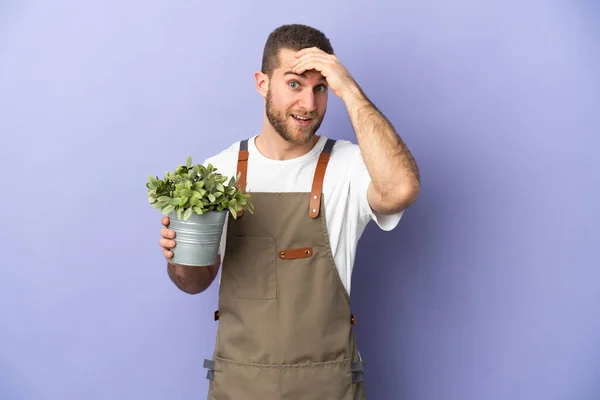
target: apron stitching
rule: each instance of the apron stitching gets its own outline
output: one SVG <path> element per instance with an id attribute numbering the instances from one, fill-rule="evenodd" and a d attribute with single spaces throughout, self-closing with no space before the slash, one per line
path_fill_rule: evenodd
<path id="1" fill-rule="evenodd" d="M 233 364 L 240 367 L 261 368 L 271 369 L 276 368 L 303 369 L 301 368 L 316 368 L 324 366 L 340 364 L 348 363 L 352 363 L 352 358 L 346 358 L 339 360 L 313 363 L 291 364 L 265 364 L 246 362 L 242 362 L 218 357 L 214 357 L 214 360 L 217 361 L 228 364 Z"/>

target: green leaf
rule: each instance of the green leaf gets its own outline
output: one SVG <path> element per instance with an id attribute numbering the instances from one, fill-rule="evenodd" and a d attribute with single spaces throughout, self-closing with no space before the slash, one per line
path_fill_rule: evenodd
<path id="1" fill-rule="evenodd" d="M 164 179 L 160 180 L 158 177 L 148 176 L 149 181 L 146 185 L 149 203 L 155 208 L 161 209 L 164 214 L 170 213 L 175 209 L 179 218 L 188 219 L 194 212 L 199 215 L 213 210 L 224 211 L 229 210 L 235 219 L 239 210 L 255 211 L 250 199 L 250 195 L 243 192 L 244 188 L 237 187 L 240 177 L 240 173 L 229 178 L 217 172 L 217 168 L 211 164 L 205 166 L 200 164 L 194 165 L 190 155 L 186 159 L 186 165 L 180 165 L 173 171 L 166 171 Z"/>
<path id="2" fill-rule="evenodd" d="M 168 205 L 162 210 L 162 214 L 166 215 L 172 212 L 175 208 L 175 206 L 173 205 Z"/>
<path id="3" fill-rule="evenodd" d="M 177 212 L 178 219 L 181 220 L 181 209 L 178 209 Z"/>
<path id="4" fill-rule="evenodd" d="M 169 205 L 170 201 L 170 199 L 166 200 L 160 200 L 156 203 L 153 204 L 157 207 L 155 208 L 163 208 Z"/>
<path id="5" fill-rule="evenodd" d="M 151 175 L 148 175 L 149 180 L 149 184 L 154 190 L 160 183 L 160 181 L 156 178 Z"/>
<path id="6" fill-rule="evenodd" d="M 182 207 L 188 202 L 189 198 L 190 197 L 185 196 L 181 197 L 181 198 L 178 204 L 178 205 Z"/>

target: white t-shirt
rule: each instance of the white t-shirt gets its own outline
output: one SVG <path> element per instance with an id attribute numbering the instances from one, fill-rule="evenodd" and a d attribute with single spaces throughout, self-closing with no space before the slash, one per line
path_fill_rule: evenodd
<path id="1" fill-rule="evenodd" d="M 393 215 L 380 215 L 373 212 L 368 203 L 367 190 L 371 179 L 357 144 L 344 140 L 337 140 L 333 148 L 327 167 L 323 183 L 323 196 L 328 234 L 332 252 L 341 279 L 346 289 L 350 294 L 351 278 L 354 263 L 357 243 L 369 221 L 373 219 L 382 230 L 389 231 L 396 227 L 401 218 L 403 211 Z M 327 141 L 326 136 L 321 136 L 311 151 L 297 158 L 286 160 L 275 160 L 267 158 L 259 152 L 255 144 L 256 135 L 248 139 L 249 156 L 247 174 L 247 192 L 311 192 L 314 173 L 319 156 Z M 239 142 L 235 142 L 232 146 L 205 160 L 204 165 L 212 164 L 218 172 L 229 178 L 236 175 L 239 149 Z M 220 253 L 223 260 L 227 228 L 225 224 L 220 247 Z"/>

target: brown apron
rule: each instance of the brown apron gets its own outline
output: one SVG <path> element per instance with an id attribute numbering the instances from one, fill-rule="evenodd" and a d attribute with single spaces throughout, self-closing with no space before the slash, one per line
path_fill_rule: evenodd
<path id="1" fill-rule="evenodd" d="M 325 219 L 322 194 L 322 185 L 329 157 L 335 141 L 329 139 L 317 163 L 311 192 L 287 193 L 250 192 L 255 213 L 241 213 L 238 219 L 229 218 L 219 297 L 219 309 L 214 315 L 219 321 L 214 357 L 203 364 L 208 370 L 209 400 L 364 400 L 363 364 L 359 356 L 352 325 L 356 322 L 350 310 L 350 300 L 337 271 L 330 247 Z M 245 190 L 248 154 L 247 148 L 248 140 L 240 142 L 238 169 L 241 174 L 239 185 Z"/>

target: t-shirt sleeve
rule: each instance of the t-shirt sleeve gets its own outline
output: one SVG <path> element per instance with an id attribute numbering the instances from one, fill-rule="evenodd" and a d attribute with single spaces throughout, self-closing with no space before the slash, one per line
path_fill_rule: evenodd
<path id="1" fill-rule="evenodd" d="M 350 178 L 351 182 L 350 189 L 351 195 L 357 197 L 360 209 L 360 217 L 366 220 L 373 220 L 383 231 L 391 231 L 397 226 L 404 212 L 404 210 L 394 214 L 386 215 L 375 213 L 369 205 L 367 194 L 369 186 L 372 180 L 369 173 L 361 153 L 358 150 L 352 161 L 350 168 Z"/>

